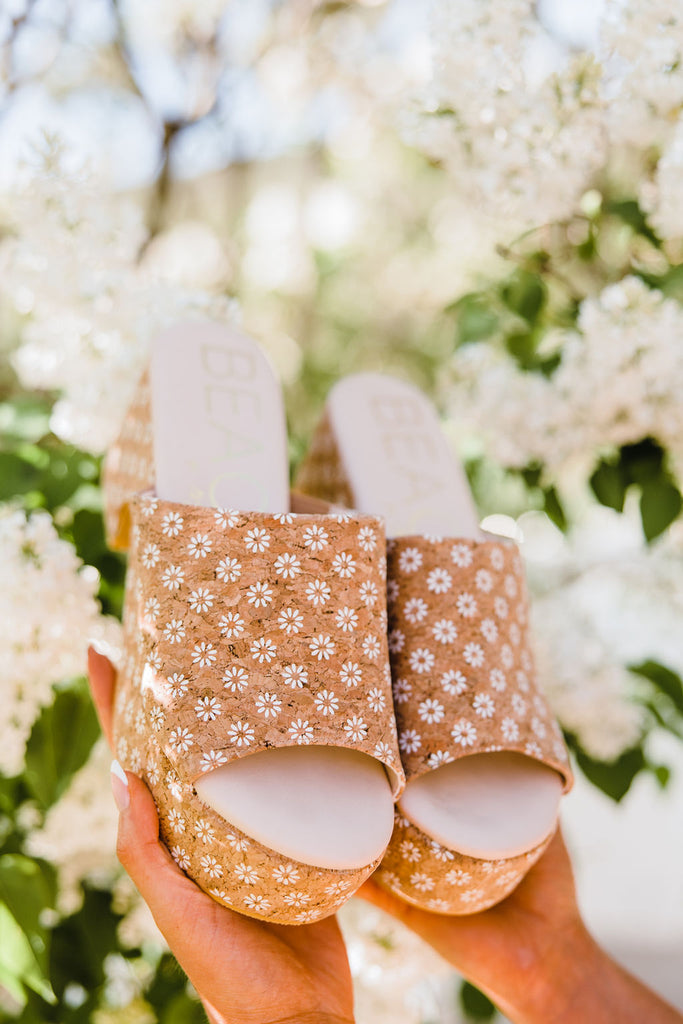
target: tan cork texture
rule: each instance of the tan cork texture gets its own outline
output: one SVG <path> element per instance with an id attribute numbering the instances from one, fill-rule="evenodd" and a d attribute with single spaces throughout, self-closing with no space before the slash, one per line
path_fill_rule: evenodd
<path id="1" fill-rule="evenodd" d="M 568 755 L 558 724 L 536 682 L 529 632 L 528 598 L 522 563 L 516 544 L 507 541 L 417 536 L 390 539 L 387 546 L 389 644 L 395 709 L 401 754 L 407 781 L 467 754 L 509 750 L 527 755 L 560 772 L 567 792 L 573 782 Z M 444 914 L 467 914 L 492 906 L 512 891 L 544 850 L 550 838 L 525 855 L 493 861 L 474 858 L 440 845 L 397 811 L 392 843 L 374 877 L 384 886 L 412 904 Z M 344 492 L 344 467 L 328 420 L 324 419 L 296 481 L 298 486 L 327 501 Z M 322 453 L 335 464 L 318 476 Z M 347 500 L 351 508 L 356 503 L 352 494 Z"/>
<path id="2" fill-rule="evenodd" d="M 358 871 L 333 871 L 290 862 L 229 826 L 198 797 L 192 783 L 205 771 L 269 747 L 314 743 L 354 749 L 374 757 L 385 765 L 396 797 L 404 784 L 393 714 L 386 634 L 384 530 L 382 522 L 374 516 L 243 513 L 164 502 L 149 494 L 131 499 L 131 543 L 124 623 L 126 650 L 115 702 L 116 753 L 124 766 L 143 775 L 158 804 L 162 835 L 177 862 L 206 892 L 238 911 L 279 923 L 314 921 L 334 912 L 376 867 L 376 862 Z"/>
<path id="3" fill-rule="evenodd" d="M 130 528 L 129 503 L 133 495 L 145 492 L 154 488 L 155 479 L 151 411 L 151 393 L 149 375 L 147 371 L 141 378 L 117 439 L 110 447 L 104 461 L 102 479 L 104 498 L 104 517 L 107 542 L 110 548 L 124 551 L 128 549 Z"/>

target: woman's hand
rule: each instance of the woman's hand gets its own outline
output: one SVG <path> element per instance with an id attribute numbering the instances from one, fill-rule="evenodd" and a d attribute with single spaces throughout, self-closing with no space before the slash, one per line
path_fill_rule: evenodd
<path id="1" fill-rule="evenodd" d="M 335 917 L 305 926 L 282 926 L 249 919 L 218 904 L 181 872 L 159 839 L 158 819 L 153 798 L 144 783 L 132 773 L 126 773 L 127 785 L 113 775 L 114 792 L 120 812 L 117 855 L 151 910 L 157 925 L 200 996 L 212 1024 L 348 1024 L 354 1020 L 352 982 L 343 940 Z M 115 671 L 108 659 L 91 648 L 87 654 L 91 689 L 104 734 L 111 745 Z"/>
<path id="2" fill-rule="evenodd" d="M 682 1024 L 683 1016 L 617 964 L 595 942 L 584 925 L 578 908 L 571 863 L 559 829 L 547 850 L 509 897 L 486 912 L 465 916 L 444 916 L 422 911 L 389 894 L 370 879 L 357 894 L 393 916 L 418 934 L 471 982 L 478 986 L 516 1024 L 672 1024 Z"/>

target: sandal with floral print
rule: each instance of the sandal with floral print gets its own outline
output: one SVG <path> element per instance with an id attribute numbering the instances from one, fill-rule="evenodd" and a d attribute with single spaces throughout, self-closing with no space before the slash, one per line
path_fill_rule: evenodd
<path id="1" fill-rule="evenodd" d="M 395 709 L 407 786 L 398 804 L 391 845 L 375 877 L 383 885 L 411 904 L 446 914 L 472 913 L 493 905 L 508 895 L 545 849 L 556 828 L 560 796 L 573 784 L 567 752 L 558 726 L 536 684 L 529 635 L 526 587 L 520 553 L 511 541 L 482 532 L 466 479 L 442 432 L 435 411 L 424 395 L 408 383 L 371 372 L 346 378 L 331 391 L 324 416 L 296 482 L 304 492 L 384 516 L 387 529 L 389 640 Z"/>
<path id="2" fill-rule="evenodd" d="M 144 777 L 157 802 L 162 837 L 179 866 L 215 899 L 247 915 L 279 923 L 309 923 L 335 912 L 380 863 L 393 829 L 393 803 L 404 783 L 392 703 L 386 632 L 384 529 L 379 518 L 336 510 L 321 502 L 298 498 L 289 511 L 285 423 L 279 386 L 257 344 L 235 331 L 206 321 L 175 326 L 154 343 L 151 364 L 105 466 L 106 519 L 113 546 L 129 549 L 124 620 L 125 654 L 115 698 L 115 747 L 121 764 Z"/>

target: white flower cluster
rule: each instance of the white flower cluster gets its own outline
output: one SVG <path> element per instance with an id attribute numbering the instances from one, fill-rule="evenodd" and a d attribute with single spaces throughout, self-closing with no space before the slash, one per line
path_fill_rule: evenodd
<path id="1" fill-rule="evenodd" d="M 404 1024 L 419 1024 L 426 1020 L 452 1020 L 445 1006 L 453 1004 L 453 970 L 413 933 L 392 918 L 360 899 L 352 899 L 340 909 L 339 918 L 347 949 L 354 982 L 355 1013 L 358 1024 L 392 1024 L 399 1020 Z"/>
<path id="2" fill-rule="evenodd" d="M 658 162 L 653 180 L 642 181 L 639 192 L 640 205 L 648 216 L 649 221 L 662 239 L 683 238 L 683 190 L 681 186 L 681 178 L 683 174 L 683 118 L 676 123 L 671 140 Z"/>
<path id="3" fill-rule="evenodd" d="M 641 707 L 634 699 L 640 683 L 625 667 L 654 657 L 680 673 L 683 663 L 677 625 L 683 612 L 683 545 L 675 533 L 654 548 L 645 547 L 636 506 L 629 502 L 623 515 L 593 504 L 585 509 L 569 535 L 564 537 L 542 513 L 524 513 L 519 522 L 524 538 L 522 548 L 533 598 L 532 607 L 538 676 L 562 726 L 575 733 L 583 749 L 595 759 L 610 761 L 640 741 L 645 724 Z"/>
<path id="4" fill-rule="evenodd" d="M 599 54 L 604 70 L 604 93 L 606 101 L 606 121 L 611 141 L 616 144 L 630 144 L 641 148 L 666 143 L 676 125 L 683 105 L 683 12 L 678 5 L 662 0 L 607 0 L 600 33 Z"/>
<path id="5" fill-rule="evenodd" d="M 434 5 L 432 37 L 434 66 L 424 113 L 415 129 L 414 142 L 444 163 L 460 187 L 492 211 L 520 222 L 535 225 L 569 216 L 593 173 L 604 163 L 606 152 L 602 102 L 599 91 L 599 67 L 589 54 L 574 55 L 559 62 L 552 42 L 535 18 L 532 0 L 459 0 Z"/>
<path id="6" fill-rule="evenodd" d="M 598 447 L 636 442 L 649 435 L 656 437 L 683 467 L 683 310 L 678 302 L 645 285 L 639 278 L 629 276 L 581 304 L 577 331 L 552 334 L 543 341 L 551 350 L 561 346 L 561 363 L 551 377 L 521 371 L 512 357 L 490 345 L 466 345 L 454 354 L 450 407 L 463 426 L 484 437 L 492 457 L 503 465 L 518 467 L 537 459 L 556 472 L 576 458 L 592 461 Z"/>
<path id="7" fill-rule="evenodd" d="M 3 670 L 0 685 L 0 730 L 3 740 L 0 750 L 0 771 L 11 776 L 21 771 L 27 737 L 41 707 L 52 702 L 52 683 L 84 674 L 86 649 L 89 638 L 117 647 L 119 628 L 117 621 L 102 616 L 96 597 L 99 576 L 94 568 L 82 565 L 71 545 L 58 537 L 50 516 L 43 512 L 35 512 L 28 518 L 21 512 L 4 509 L 0 514 L 0 561 L 3 583 L 0 589 L 0 648 L 3 653 Z"/>
<path id="8" fill-rule="evenodd" d="M 136 204 L 103 193 L 92 180 L 63 173 L 58 155 L 48 153 L 43 171 L 31 177 L 23 192 L 13 198 L 11 213 L 15 235 L 0 248 L 0 290 L 26 320 L 22 332 L 22 343 L 14 355 L 14 366 L 26 388 L 55 390 L 62 393 L 54 408 L 50 427 L 59 437 L 94 453 L 102 453 L 115 436 L 145 361 L 150 336 L 179 318 L 205 315 L 234 320 L 235 306 L 224 297 L 203 291 L 188 291 L 171 279 L 161 280 L 147 261 L 137 259 L 146 236 Z"/>
<path id="9" fill-rule="evenodd" d="M 643 198 L 666 238 L 682 230 L 681 200 L 675 174 L 680 165 L 681 110 L 683 106 L 683 13 L 663 0 L 606 0 L 595 52 L 572 53 L 565 40 L 553 37 L 542 25 L 533 0 L 455 0 L 434 5 L 431 33 L 433 64 L 428 90 L 419 102 L 421 113 L 411 133 L 414 143 L 443 162 L 456 184 L 495 215 L 507 217 L 517 226 L 535 226 L 568 217 L 615 150 L 630 146 L 642 151 L 653 145 L 661 151 L 671 143 L 655 181 L 646 184 Z M 672 209 L 677 213 L 673 223 L 668 219 Z"/>

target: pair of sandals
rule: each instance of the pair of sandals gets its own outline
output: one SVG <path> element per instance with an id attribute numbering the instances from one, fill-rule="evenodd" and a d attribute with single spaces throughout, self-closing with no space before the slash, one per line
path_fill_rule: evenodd
<path id="1" fill-rule="evenodd" d="M 289 494 L 286 426 L 280 388 L 258 345 L 234 329 L 206 321 L 175 326 L 154 342 L 150 365 L 104 467 L 106 522 L 110 546 L 129 552 L 124 618 L 125 652 L 115 699 L 115 747 L 121 764 L 145 778 L 158 806 L 161 836 L 179 866 L 216 900 L 248 916 L 285 924 L 310 923 L 335 912 L 372 872 L 379 883 L 414 905 L 445 914 L 474 913 L 504 899 L 543 852 L 555 832 L 560 798 L 573 782 L 560 730 L 534 680 L 523 569 L 515 544 L 481 532 L 469 490 L 426 398 L 409 384 L 378 374 L 352 375 L 335 386 L 297 479 L 298 493 Z"/>

